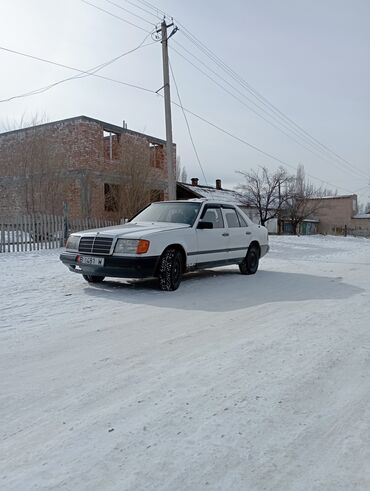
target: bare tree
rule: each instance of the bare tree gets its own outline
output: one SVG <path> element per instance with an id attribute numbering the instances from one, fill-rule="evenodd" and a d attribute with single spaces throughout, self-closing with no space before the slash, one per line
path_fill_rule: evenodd
<path id="1" fill-rule="evenodd" d="M 178 156 L 176 158 L 176 181 L 182 182 L 186 183 L 188 175 L 187 177 L 187 174 L 186 167 L 181 165 L 181 158 L 182 157 Z"/>
<path id="2" fill-rule="evenodd" d="M 359 202 L 358 205 L 358 213 L 361 214 L 370 214 L 370 202 L 365 203 L 363 202 Z"/>
<path id="3" fill-rule="evenodd" d="M 297 173 L 294 179 L 292 179 L 286 190 L 286 198 L 284 208 L 284 214 L 286 218 L 288 218 L 291 224 L 293 234 L 296 235 L 299 233 L 300 225 L 308 218 L 315 218 L 315 216 L 325 205 L 323 197 L 333 195 L 330 190 L 316 187 L 306 179 L 303 165 L 299 165 L 297 169 Z"/>
<path id="4" fill-rule="evenodd" d="M 45 115 L 40 116 L 36 114 L 27 121 L 24 115 L 17 121 L 9 122 L 4 125 L 8 130 L 25 128 L 23 132 L 18 134 L 16 144 L 3 147 L 1 158 L 4 172 L 10 175 L 16 176 L 16 193 L 18 210 L 33 214 L 40 213 L 58 214 L 62 213 L 65 188 L 65 183 L 63 177 L 63 156 L 52 148 L 46 132 L 36 126 L 45 122 L 47 118 Z"/>
<path id="5" fill-rule="evenodd" d="M 114 190 L 112 199 L 117 200 L 117 210 L 120 218 L 129 218 L 134 215 L 141 209 L 155 199 L 161 199 L 161 193 L 159 189 L 155 189 L 156 177 L 156 170 L 151 163 L 150 148 L 146 147 L 140 139 L 131 136 L 129 156 L 126 154 L 123 148 L 121 150 L 119 183 L 118 187 L 113 185 L 112 188 Z"/>
<path id="6" fill-rule="evenodd" d="M 25 111 L 19 118 L 15 118 L 11 119 L 7 118 L 4 120 L 0 121 L 0 129 L 5 132 L 24 128 L 31 127 L 49 122 L 49 116 L 45 113 L 35 113 L 28 118 Z"/>
<path id="7" fill-rule="evenodd" d="M 247 173 L 239 172 L 245 178 L 245 183 L 239 185 L 238 189 L 244 196 L 245 204 L 257 208 L 260 222 L 263 226 L 269 220 L 278 217 L 281 209 L 287 198 L 287 194 L 283 192 L 283 188 L 287 187 L 292 179 L 285 169 L 281 167 L 274 171 L 271 171 L 265 167 L 261 167 L 257 170 L 252 169 Z"/>

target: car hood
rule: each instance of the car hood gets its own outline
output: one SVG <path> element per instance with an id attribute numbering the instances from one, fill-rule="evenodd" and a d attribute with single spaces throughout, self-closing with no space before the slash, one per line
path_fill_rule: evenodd
<path id="1" fill-rule="evenodd" d="M 94 235 L 115 237 L 140 238 L 154 233 L 170 231 L 178 229 L 190 228 L 190 225 L 177 223 L 155 222 L 137 222 L 135 223 L 128 223 L 126 224 L 103 228 L 87 230 L 75 234 L 80 236 Z"/>

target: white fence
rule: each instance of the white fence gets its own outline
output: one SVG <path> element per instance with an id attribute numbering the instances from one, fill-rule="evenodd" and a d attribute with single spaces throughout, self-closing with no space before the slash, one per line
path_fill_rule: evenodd
<path id="1" fill-rule="evenodd" d="M 78 231 L 115 225 L 119 222 L 96 219 L 81 219 L 71 220 L 65 217 L 49 215 L 38 214 L 34 215 L 21 216 L 13 218 L 0 217 L 0 253 L 5 252 L 12 252 L 33 251 L 43 249 L 49 249 L 61 247 L 65 244 L 66 239 L 70 233 Z"/>

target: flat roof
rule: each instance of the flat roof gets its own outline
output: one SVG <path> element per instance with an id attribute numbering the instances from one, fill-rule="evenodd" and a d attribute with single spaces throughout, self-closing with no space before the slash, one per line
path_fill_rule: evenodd
<path id="1" fill-rule="evenodd" d="M 306 198 L 310 200 L 317 199 L 344 199 L 353 198 L 357 196 L 356 194 L 351 194 L 347 195 L 340 195 L 328 196 L 316 197 Z"/>

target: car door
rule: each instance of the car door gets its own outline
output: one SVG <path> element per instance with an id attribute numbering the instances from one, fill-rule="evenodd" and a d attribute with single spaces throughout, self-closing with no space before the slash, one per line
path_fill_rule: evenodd
<path id="1" fill-rule="evenodd" d="M 201 212 L 200 221 L 213 223 L 213 228 L 207 229 L 196 229 L 198 249 L 196 253 L 196 264 L 204 267 L 209 265 L 209 267 L 223 264 L 227 261 L 228 255 L 228 242 L 229 234 L 225 227 L 221 206 L 216 204 L 207 204 Z"/>
<path id="2" fill-rule="evenodd" d="M 242 260 L 246 255 L 251 239 L 251 231 L 249 230 L 247 222 L 234 207 L 227 205 L 223 205 L 223 209 L 224 221 L 227 227 L 227 231 L 229 234 L 229 259 L 237 261 Z"/>

